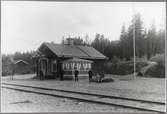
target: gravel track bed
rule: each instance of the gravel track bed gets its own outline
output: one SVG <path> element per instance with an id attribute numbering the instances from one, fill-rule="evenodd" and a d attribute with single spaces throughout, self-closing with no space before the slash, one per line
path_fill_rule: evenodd
<path id="1" fill-rule="evenodd" d="M 1 112 L 142 112 L 147 112 L 145 111 L 133 110 L 131 109 L 113 106 L 110 106 L 92 103 L 83 102 L 75 100 L 72 100 L 64 98 L 60 98 L 42 95 L 37 95 L 39 94 L 21 92 L 13 90 L 2 88 L 1 91 L 2 94 L 1 95 L 2 100 L 1 103 Z"/>

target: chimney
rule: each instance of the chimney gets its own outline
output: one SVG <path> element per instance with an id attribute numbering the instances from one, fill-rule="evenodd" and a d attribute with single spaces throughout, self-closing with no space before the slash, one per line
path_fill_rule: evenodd
<path id="1" fill-rule="evenodd" d="M 69 45 L 74 45 L 74 39 L 72 38 L 67 38 L 64 44 Z"/>

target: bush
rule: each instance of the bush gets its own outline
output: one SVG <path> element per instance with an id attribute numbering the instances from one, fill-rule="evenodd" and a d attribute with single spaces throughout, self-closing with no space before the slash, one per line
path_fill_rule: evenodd
<path id="1" fill-rule="evenodd" d="M 161 65 L 157 64 L 159 65 L 156 65 L 152 67 L 149 69 L 148 70 L 145 74 L 145 76 L 150 77 L 154 77 L 165 78 L 165 67 Z"/>
<path id="2" fill-rule="evenodd" d="M 118 59 L 114 58 L 116 59 L 111 62 L 99 63 L 98 65 L 96 64 L 95 63 L 94 67 L 99 67 L 94 71 L 99 73 L 99 72 L 103 71 L 107 74 L 122 75 L 126 75 L 134 73 L 134 65 L 133 61 L 121 61 L 121 63 Z M 158 63 L 159 64 L 149 69 L 145 74 L 145 76 L 158 77 L 165 77 L 165 61 L 164 56 L 160 55 L 162 56 L 159 56 L 153 57 L 149 60 L 154 61 Z M 147 61 L 137 61 L 136 64 L 136 72 L 142 71 L 141 70 L 142 68 L 148 65 Z"/>
<path id="3" fill-rule="evenodd" d="M 154 66 L 149 69 L 148 70 L 145 75 L 148 76 L 155 77 L 164 78 L 165 76 L 165 55 L 164 54 L 161 54 L 157 55 L 151 58 L 150 61 L 157 62 L 158 64 Z"/>
<path id="4" fill-rule="evenodd" d="M 136 62 L 136 72 L 138 72 L 144 67 L 148 65 L 149 64 L 145 61 L 141 62 Z"/>
<path id="5" fill-rule="evenodd" d="M 105 63 L 104 68 L 105 72 L 109 74 L 122 75 L 132 74 L 134 71 L 134 63 L 130 61 L 125 61 L 127 62 L 119 62 L 116 64 L 110 63 L 112 62 Z M 145 62 L 137 62 L 136 65 L 136 72 L 140 71 L 142 67 L 146 66 L 148 64 Z"/>
<path id="6" fill-rule="evenodd" d="M 165 66 L 165 54 L 160 54 L 158 55 L 157 55 L 151 58 L 150 61 L 157 62 L 159 65 L 164 66 Z"/>
<path id="7" fill-rule="evenodd" d="M 7 76 L 13 74 L 11 72 L 7 71 L 3 71 L 2 74 L 2 76 Z"/>
<path id="8" fill-rule="evenodd" d="M 112 62 L 113 64 L 117 64 L 120 60 L 118 57 L 114 56 L 112 60 Z"/>

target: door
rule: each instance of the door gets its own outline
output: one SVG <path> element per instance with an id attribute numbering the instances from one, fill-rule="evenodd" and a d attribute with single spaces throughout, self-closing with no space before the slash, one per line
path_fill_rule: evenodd
<path id="1" fill-rule="evenodd" d="M 44 77 L 42 78 L 45 78 L 47 74 L 47 59 L 41 59 L 40 62 L 40 70 L 43 74 Z"/>

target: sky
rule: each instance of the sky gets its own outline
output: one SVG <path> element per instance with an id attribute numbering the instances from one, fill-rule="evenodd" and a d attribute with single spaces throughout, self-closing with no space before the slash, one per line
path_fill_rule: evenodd
<path id="1" fill-rule="evenodd" d="M 63 37 L 74 36 L 78 36 L 85 37 L 87 34 L 92 41 L 97 33 L 104 34 L 104 36 L 110 40 L 119 40 L 122 25 L 124 25 L 128 28 L 131 23 L 133 13 L 140 13 L 143 21 L 143 26 L 148 29 L 154 22 L 157 30 L 165 28 L 166 22 L 165 2 L 133 2 L 51 2 L 29 1 L 1 1 L 1 54 L 10 54 L 14 53 L 18 51 L 23 52 L 35 50 L 44 42 L 50 42 L 52 41 L 56 43 L 60 43 Z"/>

